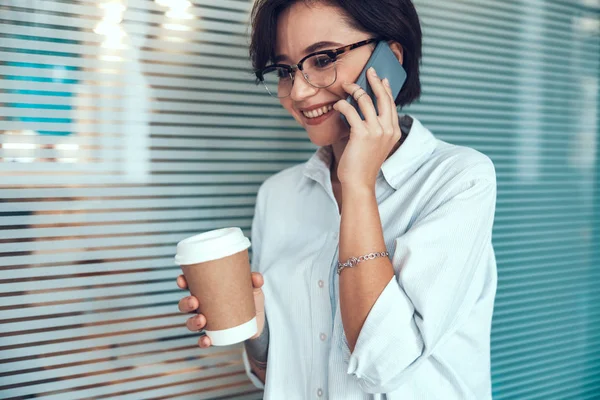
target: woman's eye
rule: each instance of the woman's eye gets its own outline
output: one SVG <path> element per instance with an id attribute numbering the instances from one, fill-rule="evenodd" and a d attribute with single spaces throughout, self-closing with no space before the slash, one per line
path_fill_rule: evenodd
<path id="1" fill-rule="evenodd" d="M 279 69 L 278 72 L 278 77 L 281 79 L 286 79 L 290 77 L 289 71 L 281 69 Z"/>
<path id="2" fill-rule="evenodd" d="M 322 57 L 317 57 L 315 60 L 315 66 L 321 68 L 323 68 L 329 66 L 332 62 L 331 58 L 330 58 L 326 56 L 320 56 Z"/>

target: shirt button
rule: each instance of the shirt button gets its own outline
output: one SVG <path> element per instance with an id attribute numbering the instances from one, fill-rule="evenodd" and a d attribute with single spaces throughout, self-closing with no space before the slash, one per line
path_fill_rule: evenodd
<path id="1" fill-rule="evenodd" d="M 323 280 L 319 280 L 318 282 L 318 286 L 321 288 L 325 287 L 324 286 L 324 282 Z"/>
<path id="2" fill-rule="evenodd" d="M 317 395 L 318 397 L 322 397 L 323 393 L 323 391 L 320 387 L 317 391 Z"/>
<path id="3" fill-rule="evenodd" d="M 323 341 L 325 341 L 327 337 L 327 335 L 323 333 L 320 334 L 320 339 Z"/>
<path id="4" fill-rule="evenodd" d="M 337 232 L 333 232 L 333 239 L 337 240 L 339 238 L 339 234 Z"/>

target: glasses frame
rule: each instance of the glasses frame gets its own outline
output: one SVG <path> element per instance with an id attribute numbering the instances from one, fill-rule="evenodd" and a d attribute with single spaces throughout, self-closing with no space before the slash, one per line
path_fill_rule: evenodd
<path id="1" fill-rule="evenodd" d="M 291 65 L 279 63 L 272 64 L 267 66 L 261 70 L 255 71 L 255 74 L 258 80 L 263 83 L 264 87 L 271 96 L 279 98 L 284 98 L 291 95 L 291 90 L 289 95 L 279 97 L 271 93 L 264 81 L 264 77 L 265 71 L 276 68 L 281 68 L 287 70 L 291 77 L 293 88 L 295 71 L 300 70 L 307 83 L 316 88 L 326 88 L 334 84 L 337 79 L 337 71 L 336 69 L 335 77 L 332 83 L 326 86 L 317 86 L 310 82 L 303 70 L 303 63 L 308 59 L 317 55 L 327 55 L 334 64 L 335 69 L 335 63 L 339 55 L 343 54 L 360 47 L 382 40 L 381 38 L 371 38 L 366 40 L 361 41 L 334 49 L 330 50 L 323 50 L 311 53 L 301 59 L 297 64 Z"/>

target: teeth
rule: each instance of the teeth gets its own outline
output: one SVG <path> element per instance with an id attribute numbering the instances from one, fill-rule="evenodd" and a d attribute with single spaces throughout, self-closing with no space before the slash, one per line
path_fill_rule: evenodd
<path id="1" fill-rule="evenodd" d="M 327 113 L 333 109 L 333 105 L 328 105 L 318 109 L 309 111 L 303 111 L 303 114 L 308 118 L 315 118 Z"/>

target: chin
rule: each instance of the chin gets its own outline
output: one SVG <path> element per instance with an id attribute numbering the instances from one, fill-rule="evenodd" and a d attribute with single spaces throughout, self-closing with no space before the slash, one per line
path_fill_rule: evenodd
<path id="1" fill-rule="evenodd" d="M 309 138 L 311 142 L 317 146 L 322 147 L 334 144 L 344 139 L 348 135 L 338 131 L 320 129 L 316 129 L 309 127 L 305 128 Z"/>
<path id="2" fill-rule="evenodd" d="M 309 134 L 309 138 L 312 143 L 317 146 L 322 147 L 327 146 L 332 144 L 336 141 L 334 140 L 329 140 L 329 139 L 322 136 L 318 136 L 314 137 Z"/>
<path id="3" fill-rule="evenodd" d="M 340 141 L 349 136 L 349 130 L 341 119 L 337 121 L 331 119 L 317 126 L 306 124 L 304 117 L 297 114 L 298 113 L 291 112 L 295 120 L 304 128 L 308 135 L 310 141 L 315 145 L 321 147 L 331 145 Z"/>
<path id="4" fill-rule="evenodd" d="M 343 121 L 330 118 L 317 125 L 308 124 L 304 119 L 301 121 L 301 125 L 305 130 L 313 143 L 327 143 L 318 145 L 327 145 L 338 140 L 342 136 L 345 127 Z"/>

